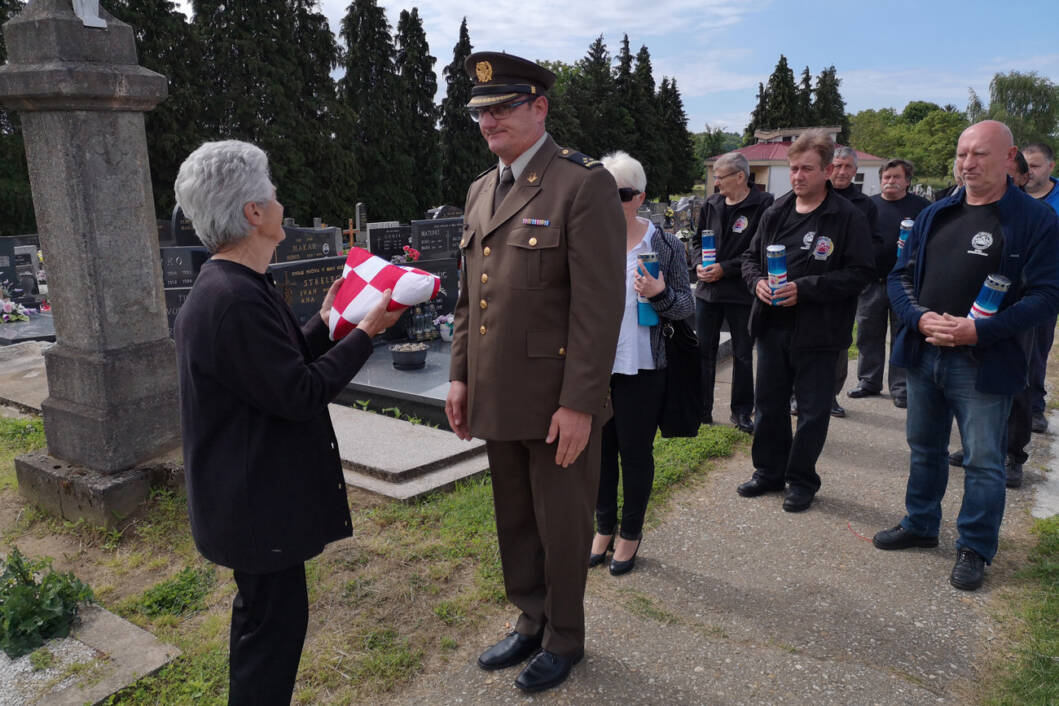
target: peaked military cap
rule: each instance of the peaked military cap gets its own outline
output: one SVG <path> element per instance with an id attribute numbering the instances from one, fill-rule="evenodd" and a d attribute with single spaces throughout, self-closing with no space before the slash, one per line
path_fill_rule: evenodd
<path id="1" fill-rule="evenodd" d="M 556 80 L 555 74 L 531 61 L 512 55 L 500 52 L 475 52 L 465 59 L 465 69 L 472 81 L 471 99 L 466 108 L 477 108 L 500 104 L 523 94 L 538 96 L 549 90 Z"/>

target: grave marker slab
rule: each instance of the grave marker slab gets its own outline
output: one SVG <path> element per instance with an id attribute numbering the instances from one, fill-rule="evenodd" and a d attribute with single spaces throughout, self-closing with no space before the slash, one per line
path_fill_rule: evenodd
<path id="1" fill-rule="evenodd" d="M 463 224 L 462 216 L 455 218 L 442 218 L 426 220 L 415 220 L 411 222 L 412 246 L 420 252 L 422 259 L 456 258 L 459 253 L 459 243 L 462 236 Z"/>
<path id="2" fill-rule="evenodd" d="M 343 255 L 323 258 L 284 263 L 276 263 L 269 266 L 277 287 L 301 324 L 307 322 L 315 313 L 319 312 L 321 302 L 333 282 L 342 275 L 346 259 Z"/>
<path id="3" fill-rule="evenodd" d="M 178 288 L 188 288 L 192 286 L 201 267 L 210 257 L 208 250 L 204 247 L 182 246 L 184 247 L 164 247 L 160 249 L 162 263 L 163 285 L 165 289 Z"/>
<path id="4" fill-rule="evenodd" d="M 174 208 L 171 220 L 170 229 L 172 243 L 176 246 L 199 246 L 203 244 L 199 239 L 190 220 L 185 217 L 179 205 Z"/>
<path id="5" fill-rule="evenodd" d="M 277 246 L 273 262 L 281 263 L 335 256 L 342 252 L 341 241 L 341 231 L 338 227 L 318 228 L 311 228 L 284 226 L 285 239 Z"/>
<path id="6" fill-rule="evenodd" d="M 403 247 L 411 244 L 411 225 L 402 225 L 396 222 L 388 222 L 386 223 L 372 223 L 368 225 L 368 248 L 371 253 L 389 261 L 395 256 L 404 254 Z"/>

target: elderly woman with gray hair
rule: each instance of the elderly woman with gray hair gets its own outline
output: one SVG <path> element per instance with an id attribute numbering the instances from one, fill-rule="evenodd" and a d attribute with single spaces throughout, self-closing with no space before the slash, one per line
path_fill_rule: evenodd
<path id="1" fill-rule="evenodd" d="M 665 348 L 661 331 L 663 321 L 684 319 L 693 312 L 692 297 L 687 275 L 685 249 L 680 241 L 657 228 L 649 221 L 636 215 L 645 198 L 646 178 L 642 165 L 628 154 L 620 151 L 603 157 L 602 164 L 615 178 L 626 222 L 626 289 L 625 304 L 610 384 L 613 414 L 602 430 L 601 472 L 596 511 L 597 532 L 594 538 L 589 559 L 590 568 L 604 562 L 608 549 L 614 552 L 609 568 L 611 575 L 621 575 L 633 569 L 642 536 L 642 529 L 654 476 L 653 443 L 662 409 L 665 386 Z M 660 319 L 654 326 L 638 324 L 637 295 L 645 296 Z M 639 264 L 638 255 L 649 252 L 656 253 L 659 264 L 659 275 L 655 278 Z M 620 455 L 624 495 L 619 536 L 616 545 L 614 536 L 618 523 L 617 494 Z"/>
<path id="2" fill-rule="evenodd" d="M 390 293 L 351 333 L 336 344 L 330 342 L 326 323 L 339 281 L 326 294 L 319 313 L 301 327 L 266 270 L 278 243 L 284 239 L 283 210 L 270 179 L 266 153 L 246 142 L 226 141 L 203 144 L 182 163 L 175 183 L 176 199 L 210 254 L 175 322 L 184 460 L 191 530 L 197 546 L 206 559 L 232 569 L 238 590 L 232 607 L 229 704 L 289 704 L 309 618 L 304 561 L 320 553 L 328 542 L 351 536 L 351 521 L 337 444 L 327 407 L 372 353 L 372 337 L 394 323 L 401 312 L 385 312 Z"/>

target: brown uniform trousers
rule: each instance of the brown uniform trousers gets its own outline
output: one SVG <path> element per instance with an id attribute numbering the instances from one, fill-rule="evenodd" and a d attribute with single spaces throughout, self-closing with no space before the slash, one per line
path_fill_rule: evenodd
<path id="1" fill-rule="evenodd" d="M 509 599 L 522 611 L 516 629 L 525 635 L 543 631 L 543 648 L 563 656 L 580 655 L 584 645 L 583 599 L 600 465 L 600 429 L 610 415 L 608 388 L 624 301 L 625 225 L 613 177 L 596 161 L 556 146 L 549 136 L 494 213 L 492 201 L 499 175 L 495 167 L 477 178 L 469 188 L 461 248 L 464 260 L 455 323 L 450 379 L 468 384 L 467 416 L 471 435 L 487 440 L 505 588 Z M 588 448 L 565 470 L 555 464 L 556 443 L 544 444 L 553 414 L 561 406 L 594 415 Z"/>

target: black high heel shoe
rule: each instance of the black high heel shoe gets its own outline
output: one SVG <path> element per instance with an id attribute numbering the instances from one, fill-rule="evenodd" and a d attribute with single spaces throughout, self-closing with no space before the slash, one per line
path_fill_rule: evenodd
<path id="1" fill-rule="evenodd" d="M 592 568 L 601 564 L 605 561 L 607 551 L 613 552 L 614 546 L 614 535 L 612 534 L 609 544 L 604 550 L 604 552 L 599 554 L 591 553 L 590 554 L 587 567 Z"/>
<path id="2" fill-rule="evenodd" d="M 628 560 L 620 561 L 612 559 L 609 568 L 610 573 L 613 577 L 628 573 L 634 568 L 638 551 L 642 544 L 642 532 L 637 539 L 637 546 L 633 554 Z"/>

